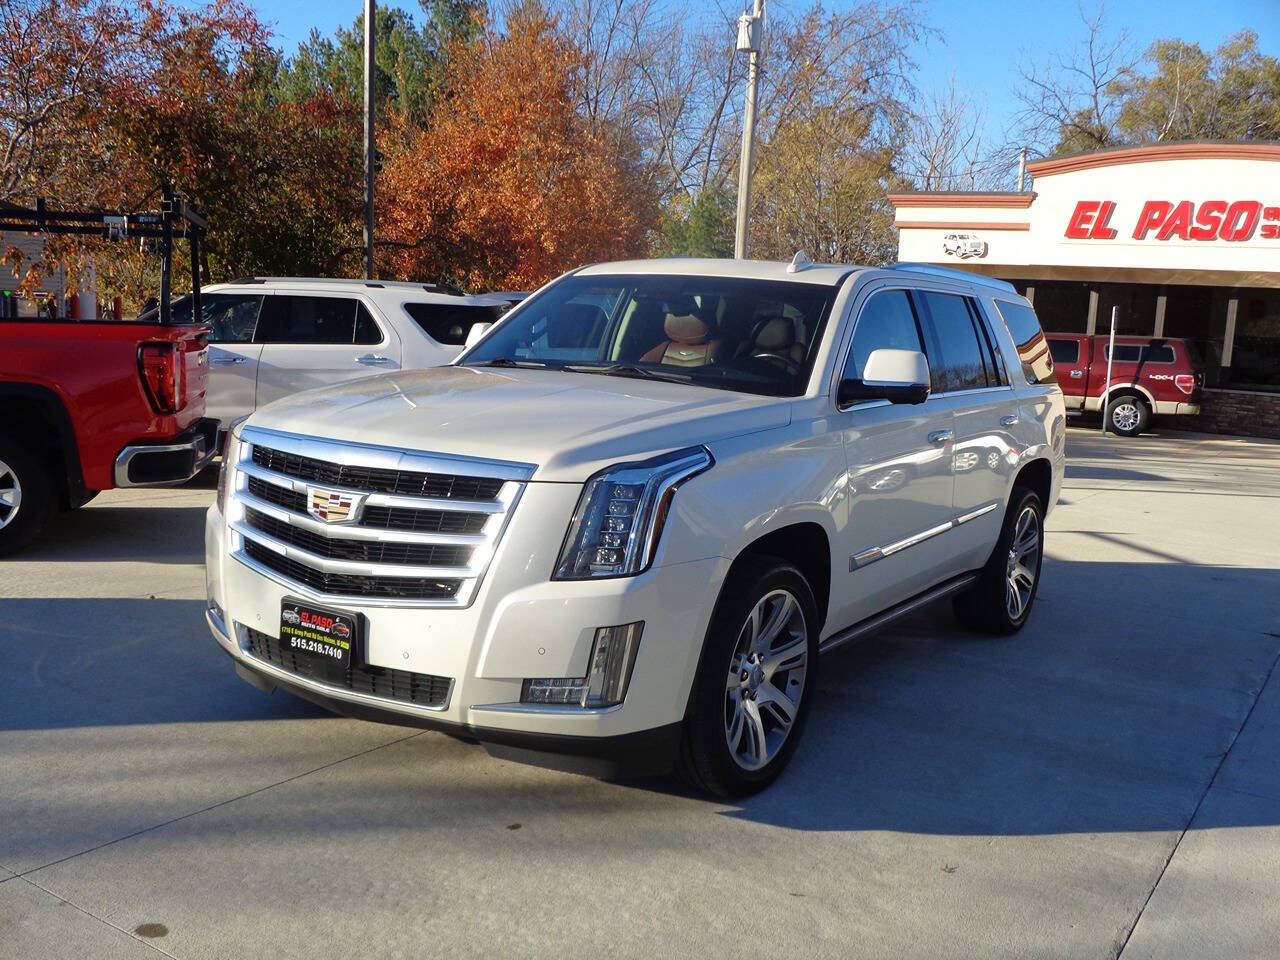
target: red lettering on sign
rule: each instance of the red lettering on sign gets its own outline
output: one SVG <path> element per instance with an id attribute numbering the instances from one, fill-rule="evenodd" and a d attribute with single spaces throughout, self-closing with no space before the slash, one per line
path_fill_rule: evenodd
<path id="1" fill-rule="evenodd" d="M 1256 201 L 1237 201 L 1228 208 L 1219 236 L 1224 240 L 1233 241 L 1242 241 L 1250 239 L 1253 234 L 1262 211 L 1262 204 Z"/>
<path id="2" fill-rule="evenodd" d="M 1146 239 L 1147 234 L 1153 229 L 1161 225 L 1173 209 L 1173 204 L 1166 201 L 1147 201 L 1143 207 L 1133 233 L 1133 239 Z"/>
<path id="3" fill-rule="evenodd" d="M 1109 226 L 1110 219 L 1116 207 L 1116 203 L 1112 201 L 1106 201 L 1102 204 L 1094 226 L 1090 233 L 1090 239 L 1114 239 L 1117 235 L 1117 231 Z"/>
<path id="4" fill-rule="evenodd" d="M 1211 240 L 1215 238 L 1221 228 L 1223 216 L 1229 205 L 1224 200 L 1211 200 L 1201 204 L 1195 216 L 1195 224 L 1189 231 L 1190 240 Z"/>
<path id="5" fill-rule="evenodd" d="M 1167 218 L 1157 234 L 1157 239 L 1164 242 L 1174 236 L 1184 240 L 1189 239 L 1189 231 L 1191 226 L 1193 206 L 1190 201 L 1185 200 L 1178 203 L 1171 215 Z"/>
<path id="6" fill-rule="evenodd" d="M 1079 201 L 1070 219 L 1065 232 L 1065 237 L 1073 239 L 1088 239 L 1090 235 L 1090 229 L 1093 225 L 1101 204 L 1097 201 Z"/>

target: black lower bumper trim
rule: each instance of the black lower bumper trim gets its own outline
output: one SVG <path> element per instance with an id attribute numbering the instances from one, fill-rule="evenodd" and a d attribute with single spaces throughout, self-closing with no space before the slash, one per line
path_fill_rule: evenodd
<path id="1" fill-rule="evenodd" d="M 180 434 L 164 442 L 136 444 L 125 447 L 116 458 L 114 479 L 116 487 L 159 486 L 180 484 L 191 479 L 212 462 L 217 453 L 218 420 L 204 417 Z"/>
<path id="2" fill-rule="evenodd" d="M 665 773 L 672 769 L 682 734 L 682 724 L 678 722 L 644 731 L 609 737 L 595 737 L 546 734 L 481 727 L 395 711 L 343 700 L 257 670 L 251 661 L 235 659 L 237 674 L 248 683 L 267 693 L 278 688 L 338 714 L 361 720 L 433 730 L 466 740 L 479 742 L 492 755 L 499 758 L 603 778 L 637 777 Z"/>

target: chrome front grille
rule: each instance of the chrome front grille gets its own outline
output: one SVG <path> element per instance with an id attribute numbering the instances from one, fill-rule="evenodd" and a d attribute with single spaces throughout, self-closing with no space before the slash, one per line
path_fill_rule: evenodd
<path id="1" fill-rule="evenodd" d="M 471 601 L 533 467 L 523 464 L 402 451 L 397 449 L 306 438 L 246 426 L 236 452 L 228 508 L 233 557 L 304 596 L 377 605 L 467 606 Z"/>

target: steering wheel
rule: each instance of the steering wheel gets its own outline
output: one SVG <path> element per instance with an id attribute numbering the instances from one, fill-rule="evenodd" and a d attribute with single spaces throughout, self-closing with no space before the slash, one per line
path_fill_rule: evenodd
<path id="1" fill-rule="evenodd" d="M 791 375 L 798 374 L 801 369 L 800 364 L 795 361 L 791 358 L 774 353 L 765 351 L 759 351 L 751 354 L 752 359 L 760 359 L 768 361 Z"/>

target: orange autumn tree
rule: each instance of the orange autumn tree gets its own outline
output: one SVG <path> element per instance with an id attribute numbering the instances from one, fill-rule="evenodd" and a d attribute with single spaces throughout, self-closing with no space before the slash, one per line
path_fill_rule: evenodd
<path id="1" fill-rule="evenodd" d="M 583 57 L 539 3 L 525 3 L 507 16 L 505 34 L 486 29 L 474 43 L 460 45 L 451 53 L 446 81 L 449 96 L 435 104 L 427 129 L 418 131 L 398 123 L 385 139 L 389 148 L 379 185 L 379 257 L 385 274 L 427 280 L 445 280 L 472 289 L 531 289 L 566 270 L 586 262 L 642 255 L 657 218 L 657 204 L 638 166 L 613 146 L 591 133 L 575 109 L 572 83 Z"/>

